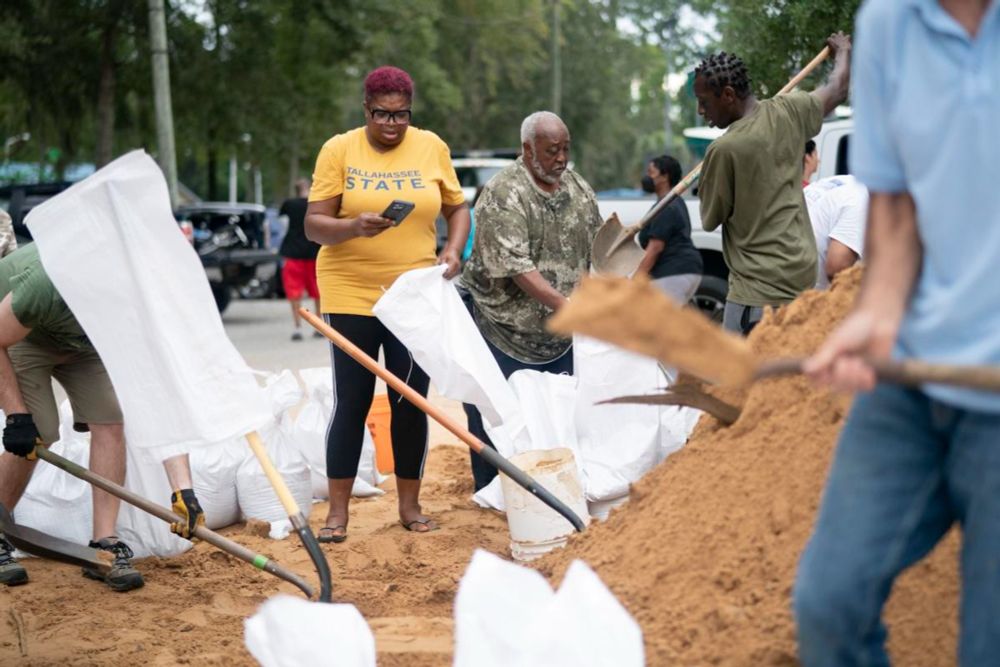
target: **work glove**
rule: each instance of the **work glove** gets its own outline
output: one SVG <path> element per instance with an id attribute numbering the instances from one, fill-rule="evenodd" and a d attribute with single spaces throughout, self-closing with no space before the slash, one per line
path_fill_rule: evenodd
<path id="1" fill-rule="evenodd" d="M 172 511 L 181 517 L 181 521 L 171 523 L 171 531 L 187 539 L 191 539 L 197 526 L 206 524 L 203 511 L 193 489 L 175 490 L 171 495 Z"/>
<path id="2" fill-rule="evenodd" d="M 31 414 L 25 413 L 7 414 L 5 428 L 3 434 L 3 446 L 10 453 L 32 460 L 36 458 L 34 453 L 35 447 L 44 445 Z"/>

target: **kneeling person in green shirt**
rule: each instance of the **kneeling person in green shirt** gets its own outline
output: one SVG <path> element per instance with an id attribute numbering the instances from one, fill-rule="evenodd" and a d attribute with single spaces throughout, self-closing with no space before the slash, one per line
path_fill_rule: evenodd
<path id="1" fill-rule="evenodd" d="M 851 38 L 839 32 L 828 39 L 827 44 L 836 55 L 836 64 L 827 84 L 811 93 L 794 92 L 759 102 L 752 93 L 746 67 L 738 57 L 724 52 L 707 57 L 695 70 L 694 88 L 699 113 L 712 125 L 729 130 L 708 147 L 701 171 L 699 192 L 703 228 L 708 232 L 722 226 L 724 258 L 729 269 L 729 292 L 724 314 L 724 328 L 747 335 L 763 315 L 763 307 L 784 305 L 815 284 L 817 251 L 802 191 L 802 145 L 821 130 L 823 118 L 847 97 L 849 79 Z"/>
<path id="2" fill-rule="evenodd" d="M 90 469 L 117 484 L 125 484 L 126 454 L 122 414 L 109 377 L 98 354 L 42 267 L 36 246 L 31 243 L 0 260 L 0 407 L 6 416 L 2 442 L 9 455 L 0 456 L 0 503 L 12 512 L 34 472 L 34 447 L 50 445 L 59 439 L 59 417 L 51 380 L 56 379 L 69 396 L 76 428 L 91 431 Z M 83 575 L 102 580 L 116 592 L 142 587 L 142 575 L 131 566 L 132 550 L 114 535 L 120 500 L 94 487 L 93 492 L 93 539 L 89 546 L 113 553 L 113 566 L 107 574 L 84 567 Z M 173 510 L 185 519 L 171 526 L 172 531 L 189 538 L 196 526 L 205 520 L 193 490 L 187 454 L 165 459 L 164 466 L 174 492 L 171 497 Z M 24 584 L 28 578 L 25 569 L 12 557 L 13 546 L 0 534 L 0 582 L 9 585 Z"/>

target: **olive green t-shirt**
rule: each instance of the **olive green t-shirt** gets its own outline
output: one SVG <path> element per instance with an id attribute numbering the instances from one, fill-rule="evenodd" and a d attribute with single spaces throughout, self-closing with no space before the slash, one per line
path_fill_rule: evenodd
<path id="1" fill-rule="evenodd" d="M 10 294 L 13 313 L 22 326 L 32 330 L 25 339 L 38 345 L 59 350 L 72 351 L 88 351 L 94 349 L 78 322 L 55 288 L 42 266 L 36 245 L 32 243 L 22 247 L 0 260 L 0 300 Z"/>
<path id="2" fill-rule="evenodd" d="M 823 116 L 820 102 L 813 94 L 794 92 L 761 102 L 755 112 L 731 124 L 727 132 L 709 146 L 701 171 L 699 193 L 703 228 L 709 232 L 722 225 L 724 258 L 730 270 L 728 301 L 749 306 L 780 305 L 790 301 L 814 285 L 817 266 L 817 250 L 803 195 L 802 178 L 804 143 L 820 132 Z"/>

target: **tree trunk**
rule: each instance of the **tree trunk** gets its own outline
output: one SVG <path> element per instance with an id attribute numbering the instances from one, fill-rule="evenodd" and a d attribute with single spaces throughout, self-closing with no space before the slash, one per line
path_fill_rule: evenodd
<path id="1" fill-rule="evenodd" d="M 117 34 L 117 20 L 114 16 L 105 23 L 102 33 L 102 43 L 97 108 L 97 140 L 95 160 L 96 167 L 100 168 L 112 160 L 114 156 L 116 67 L 115 58 L 115 45 Z"/>

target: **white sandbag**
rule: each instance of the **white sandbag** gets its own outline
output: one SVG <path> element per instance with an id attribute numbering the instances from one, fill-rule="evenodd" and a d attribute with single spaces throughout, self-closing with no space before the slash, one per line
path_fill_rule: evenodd
<path id="1" fill-rule="evenodd" d="M 283 434 L 276 423 L 261 430 L 260 434 L 272 463 L 284 481 L 303 514 L 308 518 L 311 508 L 311 485 L 309 468 L 304 459 Z M 239 506 L 244 517 L 271 522 L 279 521 L 289 517 L 255 456 L 250 456 L 238 469 L 236 475 L 236 484 Z"/>
<path id="2" fill-rule="evenodd" d="M 226 335 L 201 263 L 193 249 L 176 227 L 162 170 L 141 150 L 124 155 L 86 179 L 34 208 L 26 219 L 47 272 L 104 361 L 122 407 L 128 445 L 155 462 L 199 447 L 234 439 L 260 427 L 270 419 L 265 398 L 252 373 Z"/>
<path id="3" fill-rule="evenodd" d="M 244 462 L 254 456 L 245 437 L 217 445 L 192 451 L 189 457 L 192 473 L 194 491 L 205 513 L 206 526 L 213 530 L 231 525 L 239 521 L 241 517 L 236 484 L 237 471 Z"/>
<path id="4" fill-rule="evenodd" d="M 505 667 L 509 665 L 544 665 L 548 667 L 603 667 L 607 665 L 638 667 L 644 664 L 644 651 L 641 629 L 591 569 L 580 560 L 573 561 L 558 591 L 554 594 L 547 581 L 537 571 L 513 564 L 482 550 L 477 550 L 460 583 L 454 606 L 455 636 L 454 667 Z"/>
<path id="5" fill-rule="evenodd" d="M 264 380 L 264 389 L 270 409 L 270 414 L 276 419 L 280 419 L 286 412 L 300 403 L 303 397 L 304 393 L 294 373 L 287 368 L 278 373 L 271 373 L 255 371 L 256 375 Z"/>
<path id="6" fill-rule="evenodd" d="M 400 276 L 375 304 L 373 311 L 379 319 L 409 350 L 441 395 L 477 406 L 482 416 L 487 432 L 498 451 L 505 456 L 532 448 L 530 435 L 522 419 L 517 397 L 505 379 L 472 317 L 463 303 L 453 283 L 443 278 L 444 266 L 408 271 Z"/>
<path id="7" fill-rule="evenodd" d="M 13 511 L 15 522 L 72 542 L 86 545 L 93 538 L 92 525 L 92 487 L 87 483 L 47 463 L 39 461 L 24 493 Z M 60 440 L 50 446 L 51 451 L 84 467 L 89 467 L 89 434 L 75 432 L 72 428 L 72 414 L 67 400 L 60 407 Z M 3 451 L 2 456 L 9 457 L 14 455 Z"/>
<path id="8" fill-rule="evenodd" d="M 298 667 L 306 665 L 316 667 L 376 667 L 376 653 L 374 635 L 360 612 L 352 604 L 330 604 L 310 601 L 280 593 L 262 604 L 254 615 L 244 621 L 244 636 L 247 649 L 262 667 Z"/>
<path id="9" fill-rule="evenodd" d="M 409 271 L 400 276 L 375 304 L 372 312 L 409 350 L 418 364 L 428 374 L 440 395 L 477 406 L 486 422 L 494 426 L 503 422 L 507 416 L 517 414 L 516 401 L 476 325 L 451 282 L 444 279 L 445 266 L 439 266 Z"/>
<path id="10" fill-rule="evenodd" d="M 663 460 L 666 454 L 661 447 L 661 408 L 657 406 L 633 405 L 595 405 L 601 401 L 621 395 L 651 393 L 666 382 L 656 360 L 626 351 L 618 347 L 592 338 L 576 336 L 574 340 L 574 372 L 578 382 L 576 401 L 576 426 L 584 475 L 585 490 L 588 500 L 599 501 L 619 497 L 628 493 L 629 485 Z"/>
<path id="11" fill-rule="evenodd" d="M 554 621 L 542 638 L 544 648 L 537 663 L 552 666 L 600 667 L 606 665 L 625 667 L 640 667 L 645 664 L 643 639 L 641 628 L 593 570 L 583 560 L 575 560 L 570 564 L 547 616 Z"/>
<path id="12" fill-rule="evenodd" d="M 575 427 L 576 391 L 577 380 L 572 376 L 525 369 L 513 373 L 507 381 L 517 400 L 519 419 L 528 437 L 507 438 L 505 448 L 496 447 L 507 459 L 524 451 L 553 449 L 565 447 L 573 451 L 574 459 L 585 485 L 585 470 L 581 467 L 582 457 L 578 445 Z M 500 480 L 498 476 L 472 498 L 480 506 L 505 511 L 505 502 Z M 484 424 L 491 440 L 496 444 L 504 441 L 506 433 L 499 433 L 497 429 Z"/>
<path id="13" fill-rule="evenodd" d="M 326 435 L 333 404 L 332 377 L 330 367 L 300 369 L 299 374 L 306 388 L 305 393 L 307 400 L 294 421 L 281 424 L 287 438 L 304 458 L 310 468 L 312 496 L 325 501 L 328 497 L 326 469 Z M 351 494 L 356 497 L 370 497 L 384 494 L 383 490 L 376 487 L 386 479 L 376 470 L 374 442 L 370 432 L 365 427 L 363 446 L 357 475 Z"/>

